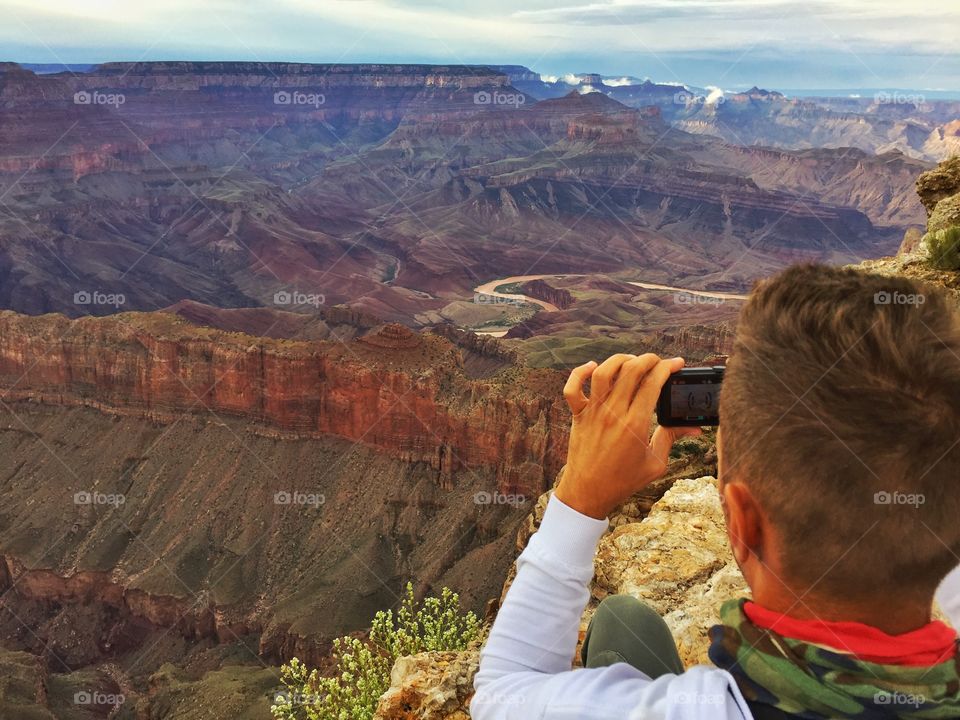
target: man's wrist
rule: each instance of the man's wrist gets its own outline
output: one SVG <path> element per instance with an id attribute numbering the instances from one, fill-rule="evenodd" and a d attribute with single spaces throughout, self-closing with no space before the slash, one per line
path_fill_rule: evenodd
<path id="1" fill-rule="evenodd" d="M 586 484 L 581 480 L 575 483 L 568 482 L 566 473 L 554 492 L 555 496 L 568 507 L 582 514 L 597 520 L 605 520 L 614 506 L 609 506 L 598 498 L 595 493 L 585 491 Z"/>

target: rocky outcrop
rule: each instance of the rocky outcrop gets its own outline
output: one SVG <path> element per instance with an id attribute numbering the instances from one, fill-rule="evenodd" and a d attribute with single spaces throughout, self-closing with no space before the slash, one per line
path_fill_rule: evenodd
<path id="1" fill-rule="evenodd" d="M 569 308 L 574 302 L 573 297 L 569 290 L 554 287 L 542 279 L 534 279 L 521 284 L 520 291 L 524 294 L 537 299 L 542 300 L 551 304 L 562 310 Z"/>
<path id="2" fill-rule="evenodd" d="M 939 164 L 937 167 L 920 175 L 916 182 L 916 189 L 922 203 L 930 216 L 940 201 L 960 192 L 960 157 L 955 157 Z"/>
<path id="3" fill-rule="evenodd" d="M 733 559 L 729 546 L 715 478 L 704 478 L 678 480 L 651 509 L 648 516 L 639 522 L 622 525 L 603 538 L 598 549 L 592 596 L 596 602 L 611 594 L 627 594 L 646 601 L 664 617 L 673 632 L 684 663 L 689 666 L 707 661 L 707 630 L 717 622 L 719 606 L 727 599 L 748 594 L 748 588 Z M 588 611 L 585 622 L 592 613 Z"/>
<path id="4" fill-rule="evenodd" d="M 946 290 L 960 304 L 960 272 L 935 268 L 930 261 L 930 254 L 923 235 L 917 231 L 907 233 L 897 256 L 864 261 L 855 267 L 877 274 L 909 277 Z M 960 157 L 955 157 L 920 175 L 916 183 L 917 193 L 928 214 L 927 229 L 929 233 L 941 231 L 960 226 Z"/>
<path id="5" fill-rule="evenodd" d="M 473 680 L 479 660 L 479 653 L 475 651 L 457 652 L 430 652 L 399 658 L 392 669 L 390 689 L 382 696 L 374 720 L 467 720 L 469 716 L 469 702 L 473 695 Z"/>
<path id="6" fill-rule="evenodd" d="M 930 233 L 948 229 L 960 225 L 960 157 L 955 157 L 920 175 L 916 183 L 917 192 L 928 214 L 927 229 Z M 921 254 L 924 250 L 921 244 L 916 248 Z"/>
<path id="7" fill-rule="evenodd" d="M 947 229 L 953 226 L 960 225 L 960 192 L 954 194 L 939 200 L 930 215 L 927 226 L 930 232 Z"/>

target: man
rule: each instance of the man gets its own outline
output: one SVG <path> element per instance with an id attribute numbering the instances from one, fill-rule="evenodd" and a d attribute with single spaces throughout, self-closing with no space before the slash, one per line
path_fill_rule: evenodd
<path id="1" fill-rule="evenodd" d="M 960 657 L 954 630 L 930 618 L 935 592 L 960 555 L 960 324 L 954 304 L 943 294 L 909 280 L 811 265 L 794 267 L 757 286 L 742 311 L 722 393 L 718 441 L 719 489 L 732 552 L 752 591 L 753 602 L 735 598 L 725 604 L 710 635 L 712 665 L 683 669 L 666 624 L 641 602 L 625 596 L 610 597 L 599 607 L 582 649 L 585 669 L 570 670 L 593 567 L 593 556 L 612 509 L 664 473 L 673 441 L 696 430 L 658 428 L 649 436 L 652 413 L 662 386 L 683 360 L 621 354 L 574 369 L 564 392 L 573 415 L 567 465 L 537 532 L 518 561 L 518 572 L 482 653 L 471 709 L 474 720 L 579 718 L 960 718 Z M 937 597 L 958 622 L 960 582 L 952 574 Z"/>

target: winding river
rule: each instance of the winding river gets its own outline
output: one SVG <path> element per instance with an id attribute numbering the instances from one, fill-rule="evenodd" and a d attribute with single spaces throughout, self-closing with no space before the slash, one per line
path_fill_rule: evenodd
<path id="1" fill-rule="evenodd" d="M 482 294 L 505 299 L 520 300 L 538 305 L 548 311 L 559 311 L 557 307 L 551 303 L 521 294 L 504 293 L 496 291 L 497 287 L 507 284 L 521 283 L 537 279 L 575 277 L 584 277 L 584 274 L 542 274 L 533 275 L 512 276 L 490 281 L 474 288 L 475 293 Z M 748 295 L 714 291 L 705 291 L 653 283 L 627 280 L 627 284 L 633 285 L 643 289 L 682 293 L 699 297 L 742 301 L 747 299 Z"/>
<path id="2" fill-rule="evenodd" d="M 511 276 L 490 281 L 477 286 L 473 291 L 479 295 L 486 295 L 503 299 L 523 301 L 537 305 L 549 312 L 559 311 L 558 307 L 551 303 L 519 293 L 508 293 L 498 292 L 495 288 L 507 284 L 521 283 L 532 280 L 551 278 L 584 277 L 584 274 L 542 274 L 532 275 Z M 699 290 L 646 282 L 635 281 L 626 283 L 647 290 L 682 293 L 692 296 L 726 300 L 741 301 L 746 300 L 748 296 L 744 294 Z M 499 328 L 494 330 L 474 331 L 478 334 L 501 337 L 508 333 L 507 329 Z"/>

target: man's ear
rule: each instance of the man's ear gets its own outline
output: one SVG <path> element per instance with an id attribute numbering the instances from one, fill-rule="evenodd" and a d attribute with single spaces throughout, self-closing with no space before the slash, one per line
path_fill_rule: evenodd
<path id="1" fill-rule="evenodd" d="M 764 552 L 763 543 L 763 522 L 759 505 L 747 486 L 740 482 L 728 480 L 721 485 L 720 492 L 731 546 L 735 559 L 742 570 L 746 571 L 746 566 L 753 559 L 762 560 Z"/>

